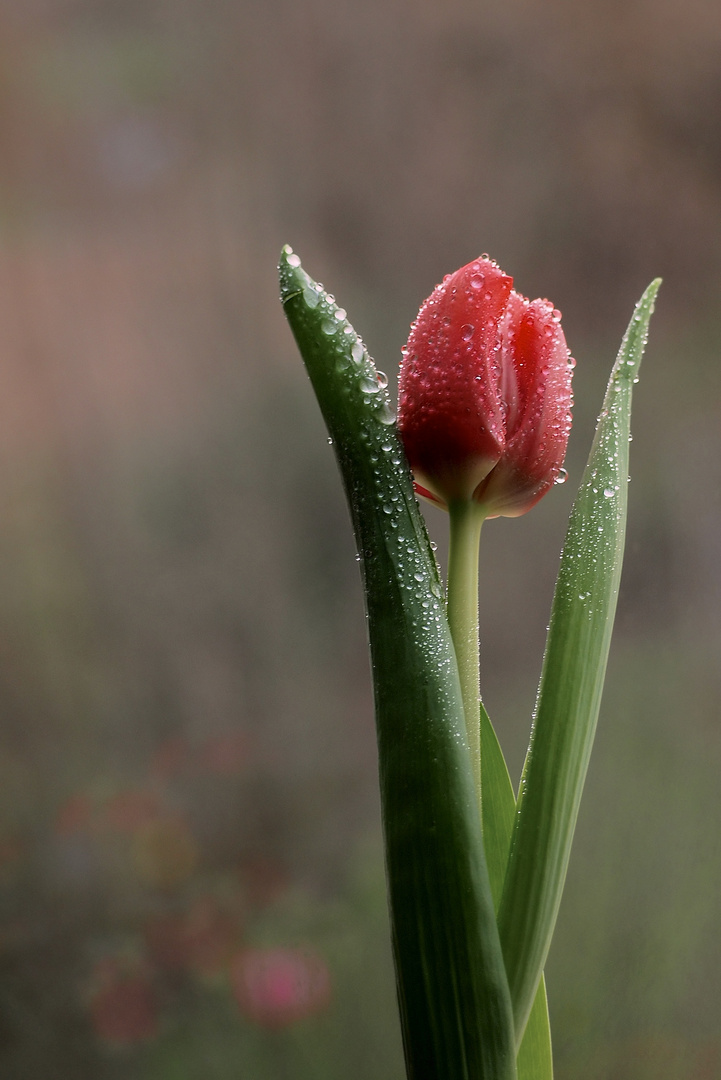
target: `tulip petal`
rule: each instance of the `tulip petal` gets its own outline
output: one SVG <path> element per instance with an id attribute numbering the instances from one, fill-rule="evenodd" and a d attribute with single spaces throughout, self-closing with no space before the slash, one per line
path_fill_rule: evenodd
<path id="1" fill-rule="evenodd" d="M 447 502 L 457 498 L 468 498 L 501 457 L 505 443 L 504 419 L 500 399 L 500 328 L 512 286 L 512 279 L 488 259 L 478 259 L 445 278 L 423 304 L 412 327 L 402 362 L 399 383 L 399 424 L 409 462 L 420 482 Z"/>
<path id="2" fill-rule="evenodd" d="M 597 720 L 620 579 L 625 534 L 632 383 L 636 377 L 660 280 L 652 282 L 639 302 L 625 336 L 611 376 L 588 463 L 570 517 L 554 599 L 532 734 L 521 783 L 521 794 L 498 919 L 513 1002 L 517 1037 L 522 1036 L 547 956 L 563 888 L 577 814 Z"/>
<path id="3" fill-rule="evenodd" d="M 502 325 L 502 380 L 507 430 L 505 450 L 502 459 L 475 492 L 474 498 L 488 508 L 488 516 L 517 516 L 528 511 L 553 485 L 564 459 L 571 423 L 571 363 L 558 312 L 545 300 L 528 301 L 513 291 L 509 299 L 506 316 Z"/>

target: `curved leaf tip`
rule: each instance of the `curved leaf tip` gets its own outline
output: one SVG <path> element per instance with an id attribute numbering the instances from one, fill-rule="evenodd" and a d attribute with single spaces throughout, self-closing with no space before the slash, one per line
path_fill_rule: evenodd
<path id="1" fill-rule="evenodd" d="M 641 361 L 647 341 L 650 319 L 654 310 L 656 297 L 663 280 L 659 276 L 651 282 L 637 303 L 631 320 L 624 335 L 610 380 L 636 381 Z"/>

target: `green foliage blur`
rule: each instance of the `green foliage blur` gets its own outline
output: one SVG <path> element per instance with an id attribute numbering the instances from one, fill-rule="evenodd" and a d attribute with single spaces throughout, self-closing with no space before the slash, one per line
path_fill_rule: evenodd
<path id="1" fill-rule="evenodd" d="M 411 319 L 440 276 L 487 250 L 514 277 L 521 293 L 554 299 L 577 363 L 568 480 L 522 520 L 490 522 L 481 544 L 482 689 L 516 777 L 523 759 L 564 525 L 613 359 L 635 301 L 652 276 L 665 278 L 635 399 L 627 557 L 604 704 L 564 900 L 547 974 L 558 1080 L 712 1080 L 721 1075 L 720 793 L 721 490 L 721 167 L 719 69 L 721 14 L 714 0 L 570 4 L 561 0 L 264 2 L 256 0 L 10 0 L 0 5 L 0 1073 L 5 1080 L 397 1079 L 402 1069 L 385 906 L 372 709 L 361 595 L 350 529 L 331 451 L 277 299 L 275 259 L 286 241 L 333 291 L 392 380 Z M 244 981 L 254 958 L 307 956 L 310 974 L 250 988 Z M 446 520 L 431 509 L 428 522 L 443 558 Z"/>

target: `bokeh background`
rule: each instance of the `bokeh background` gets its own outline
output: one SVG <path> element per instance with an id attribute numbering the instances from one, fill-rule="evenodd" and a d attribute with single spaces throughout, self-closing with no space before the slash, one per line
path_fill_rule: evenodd
<path id="1" fill-rule="evenodd" d="M 634 302 L 654 275 L 665 278 L 635 404 L 627 559 L 604 704 L 560 920 L 547 970 L 558 1080 L 714 1080 L 721 1075 L 721 724 L 721 362 L 721 11 L 716 0 L 302 0 L 3 0 L 0 4 L 0 1072 L 5 1080 L 303 1080 L 397 1080 L 402 1074 L 385 905 L 370 686 L 355 551 L 331 452 L 277 299 L 275 264 L 281 244 L 291 242 L 310 272 L 336 294 L 391 379 L 416 308 L 443 274 L 488 251 L 527 295 L 553 298 L 577 362 L 569 481 L 524 518 L 487 525 L 482 550 L 483 689 L 516 776 L 521 768 L 565 518 L 587 453 L 606 378 Z M 433 510 L 428 522 L 443 554 L 446 522 Z"/>

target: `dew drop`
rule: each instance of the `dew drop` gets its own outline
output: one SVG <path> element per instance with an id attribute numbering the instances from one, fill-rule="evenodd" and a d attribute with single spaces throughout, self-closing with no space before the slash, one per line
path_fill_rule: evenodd
<path id="1" fill-rule="evenodd" d="M 303 291 L 303 298 L 307 307 L 313 309 L 317 307 L 320 300 L 320 296 L 317 290 L 311 286 L 307 286 Z"/>
<path id="2" fill-rule="evenodd" d="M 568 477 L 568 472 L 565 468 L 561 468 L 558 473 L 554 482 L 557 485 L 562 485 L 567 481 Z"/>
<path id="3" fill-rule="evenodd" d="M 292 267 L 296 268 L 301 265 L 301 261 L 298 255 L 293 253 L 289 253 L 287 257 L 287 264 Z"/>
<path id="4" fill-rule="evenodd" d="M 469 341 L 472 337 L 476 328 L 471 324 L 464 324 L 461 328 L 461 335 L 464 341 Z"/>
<path id="5" fill-rule="evenodd" d="M 356 341 L 351 348 L 351 357 L 356 364 L 360 364 L 362 362 L 365 352 L 364 347 L 360 341 Z"/>
<path id="6" fill-rule="evenodd" d="M 334 321 L 326 320 L 322 322 L 321 327 L 322 332 L 330 336 L 336 332 L 337 328 L 337 325 Z"/>
<path id="7" fill-rule="evenodd" d="M 377 378 L 371 373 L 362 373 L 360 380 L 360 388 L 364 394 L 377 394 L 381 390 Z"/>
<path id="8" fill-rule="evenodd" d="M 378 420 L 383 424 L 387 426 L 392 425 L 396 419 L 395 414 L 391 406 L 387 400 L 383 400 L 378 409 L 376 415 Z"/>
<path id="9" fill-rule="evenodd" d="M 606 499 L 614 497 L 615 492 L 613 488 L 608 487 L 604 489 L 603 495 Z"/>
<path id="10" fill-rule="evenodd" d="M 379 388 L 383 389 L 387 388 L 388 384 L 388 376 L 383 371 L 377 371 L 377 380 Z"/>

